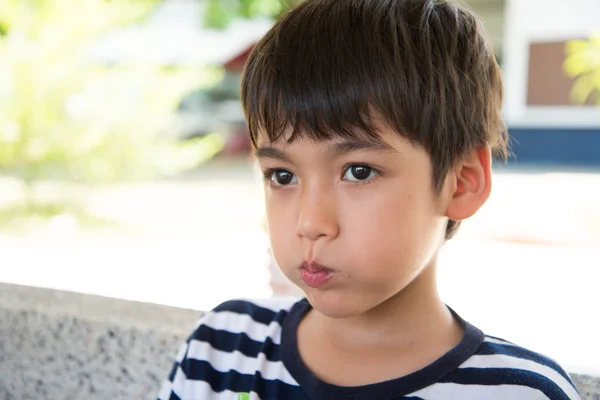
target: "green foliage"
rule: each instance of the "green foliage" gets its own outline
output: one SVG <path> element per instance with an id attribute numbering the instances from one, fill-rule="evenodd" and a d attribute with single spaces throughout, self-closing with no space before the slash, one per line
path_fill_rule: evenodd
<path id="1" fill-rule="evenodd" d="M 108 181 L 149 176 L 154 170 L 153 162 L 159 148 L 170 151 L 182 147 L 173 140 L 162 140 L 157 148 L 155 132 L 159 126 L 164 126 L 175 104 L 184 92 L 197 85 L 202 85 L 219 78 L 217 73 L 195 69 L 166 70 L 157 66 L 142 65 L 123 65 L 108 67 L 93 65 L 82 56 L 89 41 L 112 27 L 136 21 L 150 11 L 155 1 L 53 0 L 37 1 L 7 0 L 1 5 L 2 26 L 8 27 L 5 35 L 0 38 L 0 107 L 0 169 L 29 181 L 51 178 L 67 178 L 88 182 Z"/>
<path id="2" fill-rule="evenodd" d="M 208 0 L 204 23 L 206 27 L 220 29 L 227 27 L 230 22 L 237 18 L 254 18 L 259 17 L 276 18 L 284 12 L 301 3 L 304 0 Z"/>
<path id="3" fill-rule="evenodd" d="M 154 8 L 159 0 L 1 0 L 0 8 L 0 174 L 18 177 L 29 189 L 37 182 L 45 180 L 67 180 L 89 184 L 150 177 L 156 174 L 170 175 L 195 166 L 218 152 L 223 143 L 214 136 L 181 144 L 168 131 L 168 123 L 178 100 L 190 89 L 212 83 L 221 76 L 219 70 L 192 68 L 165 68 L 136 62 L 110 67 L 93 64 L 86 56 L 86 50 L 92 41 L 110 29 L 138 22 Z M 36 200 L 30 193 L 25 195 L 29 210 Z M 167 132 L 161 136 L 157 135 L 161 128 Z"/>
<path id="4" fill-rule="evenodd" d="M 206 27 L 218 29 L 225 29 L 231 20 L 236 16 L 231 7 L 225 7 L 221 2 L 221 0 L 208 0 L 205 12 L 205 19 L 204 23 Z"/>
<path id="5" fill-rule="evenodd" d="M 566 49 L 567 58 L 564 64 L 564 70 L 569 76 L 577 78 L 573 87 L 571 95 L 572 99 L 575 103 L 584 104 L 590 97 L 593 93 L 600 94 L 600 35 L 591 37 L 589 40 L 582 40 L 572 41 L 567 44 Z M 600 101 L 600 95 L 596 98 Z"/>

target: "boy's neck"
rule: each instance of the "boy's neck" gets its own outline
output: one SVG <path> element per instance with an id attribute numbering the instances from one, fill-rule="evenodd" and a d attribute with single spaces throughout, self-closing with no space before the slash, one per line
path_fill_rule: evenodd
<path id="1" fill-rule="evenodd" d="M 307 316 L 312 329 L 320 331 L 325 338 L 329 338 L 338 347 L 351 349 L 355 351 L 363 347 L 367 350 L 372 349 L 374 344 L 383 347 L 389 347 L 398 350 L 402 347 L 409 347 L 413 349 L 420 344 L 426 345 L 432 341 L 441 341 L 456 345 L 462 337 L 462 329 L 454 319 L 450 311 L 440 299 L 437 291 L 436 272 L 436 261 L 434 260 L 429 266 L 404 289 L 399 293 L 365 314 L 343 319 L 330 318 L 319 313 L 313 309 Z"/>
<path id="2" fill-rule="evenodd" d="M 344 319 L 336 319 L 325 316 L 313 308 L 300 323 L 297 334 L 300 357 L 309 370 L 320 379 L 330 384 L 341 386 L 360 386 L 387 381 L 408 375 L 424 368 L 439 359 L 458 344 L 464 336 L 463 328 L 439 298 L 437 292 L 435 274 L 435 262 L 432 263 L 400 293 L 377 307 L 361 315 Z M 334 359 L 335 367 L 331 366 Z"/>

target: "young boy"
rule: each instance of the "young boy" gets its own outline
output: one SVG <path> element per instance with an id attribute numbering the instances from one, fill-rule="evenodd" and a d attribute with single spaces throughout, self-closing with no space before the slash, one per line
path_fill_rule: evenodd
<path id="1" fill-rule="evenodd" d="M 266 207 L 272 253 L 283 274 L 304 291 L 306 298 L 226 302 L 205 315 L 182 349 L 159 399 L 326 399 L 461 399 L 580 399 L 568 375 L 554 361 L 505 341 L 485 335 L 440 301 L 436 287 L 436 263 L 441 246 L 454 235 L 461 221 L 473 215 L 484 204 L 491 191 L 491 154 L 507 155 L 507 136 L 500 112 L 502 99 L 501 74 L 480 23 L 470 12 L 456 4 L 440 0 L 308 0 L 283 16 L 256 46 L 248 59 L 242 83 L 242 100 L 257 160 L 264 174 Z"/>

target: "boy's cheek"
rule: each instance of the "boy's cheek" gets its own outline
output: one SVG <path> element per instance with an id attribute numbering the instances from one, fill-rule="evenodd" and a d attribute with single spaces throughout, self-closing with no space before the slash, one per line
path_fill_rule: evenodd
<path id="1" fill-rule="evenodd" d="M 286 265 L 290 262 L 284 259 L 287 258 L 293 258 L 298 251 L 298 246 L 295 242 L 295 235 L 289 232 L 283 231 L 276 226 L 278 224 L 270 223 L 269 238 L 272 252 L 276 260 L 280 266 Z M 303 260 L 301 259 L 295 261 L 299 263 Z M 301 253 L 298 257 L 302 257 Z"/>

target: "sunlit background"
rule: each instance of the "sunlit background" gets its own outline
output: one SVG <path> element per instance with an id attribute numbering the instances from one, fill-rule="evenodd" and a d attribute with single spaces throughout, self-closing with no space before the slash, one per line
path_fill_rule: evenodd
<path id="1" fill-rule="evenodd" d="M 0 282 L 83 293 L 198 310 L 208 310 L 224 300 L 241 297 L 262 298 L 294 292 L 271 263 L 264 225 L 261 185 L 253 166 L 239 98 L 239 80 L 245 57 L 278 16 L 298 0 L 0 0 Z M 443 250 L 439 286 L 445 301 L 467 319 L 491 335 L 500 336 L 558 359 L 570 371 L 600 376 L 600 105 L 600 3 L 594 0 L 466 0 L 484 21 L 504 72 L 506 86 L 504 113 L 513 140 L 511 161 L 496 164 L 492 199 Z"/>

